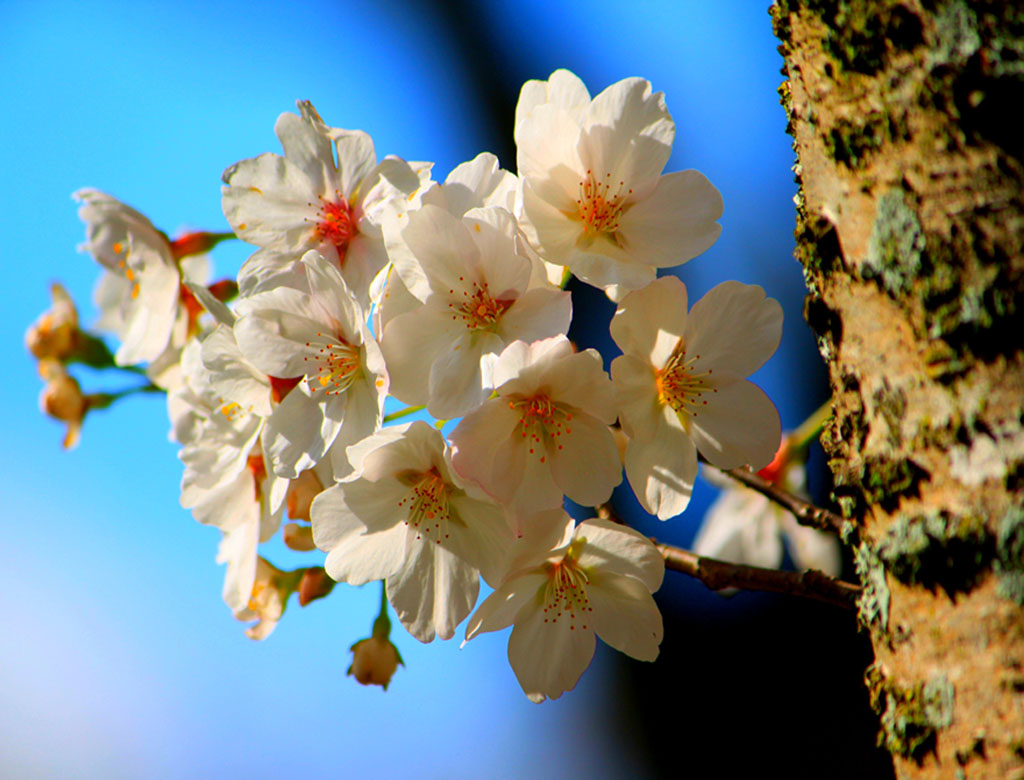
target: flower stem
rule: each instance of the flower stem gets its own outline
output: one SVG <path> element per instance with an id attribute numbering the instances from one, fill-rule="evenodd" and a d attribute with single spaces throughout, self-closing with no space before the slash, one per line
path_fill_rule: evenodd
<path id="1" fill-rule="evenodd" d="M 381 596 L 380 611 L 378 616 L 373 623 L 372 635 L 379 638 L 386 639 L 390 636 L 391 623 L 388 614 L 388 604 L 385 580 L 380 580 Z"/>
<path id="2" fill-rule="evenodd" d="M 416 405 L 414 406 L 409 406 L 403 409 L 391 413 L 383 417 L 383 423 L 389 423 L 426 409 L 425 405 Z"/>
<path id="3" fill-rule="evenodd" d="M 795 430 L 789 435 L 788 439 L 791 448 L 797 451 L 803 451 L 818 438 L 825 423 L 832 416 L 831 405 L 831 400 L 824 403 Z"/>
<path id="4" fill-rule="evenodd" d="M 117 401 L 128 396 L 141 393 L 148 393 L 165 392 L 164 389 L 150 383 L 148 384 L 134 387 L 126 388 L 122 390 L 113 392 L 105 392 L 90 394 L 86 397 L 89 409 L 100 409 L 107 408 Z"/>

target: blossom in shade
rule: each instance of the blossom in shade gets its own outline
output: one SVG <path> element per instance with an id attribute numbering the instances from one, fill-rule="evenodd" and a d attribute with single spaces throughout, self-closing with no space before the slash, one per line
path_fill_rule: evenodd
<path id="1" fill-rule="evenodd" d="M 698 451 L 714 466 L 725 469 L 748 465 L 759 470 L 771 461 L 782 437 L 778 412 L 762 390 L 743 378 L 757 370 L 776 349 L 781 339 L 782 309 L 757 286 L 728 281 L 713 288 L 687 313 L 686 287 L 672 276 L 662 278 L 623 299 L 610 325 L 611 335 L 624 353 L 612 362 L 611 373 L 617 391 L 620 422 L 629 440 L 625 457 L 626 475 L 643 507 L 663 520 L 679 514 L 688 504 L 697 470 Z"/>
<path id="2" fill-rule="evenodd" d="M 783 562 L 784 542 L 797 569 L 817 569 L 832 576 L 840 575 L 842 563 L 838 541 L 835 535 L 799 524 L 793 514 L 758 492 L 743 486 L 711 467 L 704 472 L 704 477 L 721 488 L 720 494 L 708 510 L 692 545 L 693 551 L 699 554 L 733 562 L 775 569 Z M 804 492 L 805 470 L 803 463 L 791 455 L 785 441 L 770 465 L 759 472 L 761 476 L 795 495 Z"/>
<path id="3" fill-rule="evenodd" d="M 311 514 L 315 544 L 328 553 L 324 568 L 334 579 L 356 585 L 384 578 L 387 597 L 405 628 L 421 642 L 450 638 L 477 600 L 480 573 L 491 583 L 500 576 L 511 536 L 501 508 L 463 483 L 451 470 L 444 439 L 434 427 L 420 421 L 406 425 L 389 427 L 348 449 L 354 473 L 318 495 L 312 503 Z"/>
<path id="4" fill-rule="evenodd" d="M 595 634 L 612 647 L 638 660 L 654 661 L 664 632 L 661 616 L 651 594 L 659 588 L 664 574 L 664 561 L 651 541 L 630 528 L 606 520 L 590 519 L 577 526 L 563 510 L 552 510 L 533 517 L 513 548 L 508 575 L 481 605 L 467 623 L 466 642 L 482 632 L 494 631 L 513 625 L 508 647 L 508 659 L 526 695 L 535 702 L 552 699 L 573 688 L 594 654 Z"/>
<path id="5" fill-rule="evenodd" d="M 566 70 L 555 71 L 547 82 L 528 81 L 522 89 L 515 119 L 518 171 L 523 183 L 523 230 L 546 261 L 567 266 L 576 276 L 607 291 L 615 300 L 655 279 L 655 269 L 679 265 L 706 251 L 717 239 L 722 228 L 715 222 L 722 214 L 722 197 L 702 173 L 692 170 L 661 175 L 670 154 L 676 128 L 660 92 L 652 93 L 649 81 L 631 77 L 610 86 L 591 101 L 583 82 Z"/>
<path id="6" fill-rule="evenodd" d="M 604 372 L 600 355 L 593 348 L 577 353 L 564 335 L 529 344 L 517 340 L 503 351 L 495 367 L 496 396 L 463 418 L 451 435 L 454 468 L 460 475 L 477 483 L 507 509 L 512 517 L 520 520 L 539 511 L 561 506 L 563 493 L 579 504 L 595 506 L 608 500 L 615 485 L 622 480 L 622 469 L 615 441 L 608 427 L 615 419 L 614 388 Z"/>

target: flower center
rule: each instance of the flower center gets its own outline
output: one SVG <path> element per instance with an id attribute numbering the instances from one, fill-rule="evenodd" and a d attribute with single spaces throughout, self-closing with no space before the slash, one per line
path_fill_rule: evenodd
<path id="1" fill-rule="evenodd" d="M 477 330 L 492 329 L 514 302 L 514 300 L 494 299 L 488 291 L 488 282 L 479 283 L 473 282 L 473 291 L 462 290 L 462 301 L 455 300 L 449 303 L 448 307 L 452 312 L 452 320 L 461 320 L 468 330 Z M 455 291 L 450 289 L 449 293 L 454 295 Z M 459 277 L 460 281 L 464 281 L 464 277 Z"/>
<path id="2" fill-rule="evenodd" d="M 344 261 L 349 243 L 358 230 L 351 208 L 339 192 L 335 192 L 337 201 L 328 201 L 321 198 L 322 203 L 318 213 L 318 220 L 315 226 L 315 234 L 336 248 L 340 263 Z"/>
<path id="3" fill-rule="evenodd" d="M 625 187 L 625 181 L 612 182 L 610 173 L 602 180 L 588 169 L 586 178 L 579 182 L 579 196 L 577 200 L 578 215 L 583 224 L 585 236 L 589 237 L 599 234 L 613 234 L 618 230 L 620 217 L 625 208 L 625 202 L 633 191 Z"/>
<path id="4" fill-rule="evenodd" d="M 689 417 L 697 417 L 697 407 L 707 405 L 707 400 L 702 399 L 706 392 L 718 393 L 717 389 L 708 385 L 713 369 L 698 373 L 693 370 L 696 363 L 700 358 L 699 353 L 688 358 L 681 339 L 661 370 L 656 372 L 656 384 L 660 401 L 673 409 L 687 430 Z"/>
<path id="5" fill-rule="evenodd" d="M 572 434 L 572 430 L 569 424 L 574 418 L 570 412 L 553 402 L 547 395 L 539 394 L 529 398 L 515 398 L 509 401 L 509 408 L 520 415 L 521 437 L 527 440 L 529 454 L 534 455 L 540 451 L 540 463 L 546 462 L 546 454 L 551 447 L 561 451 L 564 447 L 561 438 Z"/>
<path id="6" fill-rule="evenodd" d="M 594 611 L 586 594 L 586 587 L 589 583 L 589 579 L 584 571 L 577 565 L 577 541 L 573 542 L 562 561 L 555 563 L 547 562 L 545 568 L 549 579 L 544 592 L 544 622 L 554 624 L 560 620 L 569 622 L 569 630 L 575 630 L 577 617 L 579 617 L 582 629 L 587 631 L 587 614 Z"/>
<path id="7" fill-rule="evenodd" d="M 306 373 L 309 388 L 314 393 L 321 388 L 328 395 L 338 395 L 345 392 L 356 378 L 360 365 L 360 354 L 358 348 L 341 339 L 318 332 L 317 336 L 323 340 L 319 346 L 310 342 L 306 342 L 306 347 L 317 350 L 316 354 L 304 356 L 304 360 L 314 364 L 311 370 Z"/>
<path id="8" fill-rule="evenodd" d="M 440 545 L 442 538 L 449 538 L 448 528 L 450 519 L 448 499 L 449 488 L 435 467 L 422 474 L 410 492 L 398 503 L 399 509 L 407 509 L 409 515 L 404 524 L 417 530 L 417 540 L 434 533 L 434 542 Z"/>

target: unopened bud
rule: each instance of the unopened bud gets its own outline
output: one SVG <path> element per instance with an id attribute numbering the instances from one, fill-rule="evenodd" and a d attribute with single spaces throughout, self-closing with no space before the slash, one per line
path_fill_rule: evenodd
<path id="1" fill-rule="evenodd" d="M 283 540 L 286 546 L 293 550 L 300 552 L 307 552 L 317 549 L 313 539 L 312 528 L 307 525 L 301 525 L 297 523 L 287 523 L 283 530 Z"/>
<path id="2" fill-rule="evenodd" d="M 77 444 L 83 419 L 89 407 L 88 401 L 82 393 L 78 382 L 68 374 L 63 365 L 54 359 L 40 360 L 39 369 L 46 383 L 40 396 L 40 406 L 42 411 L 49 416 L 67 424 L 67 431 L 63 441 L 64 449 L 70 449 Z"/>
<path id="3" fill-rule="evenodd" d="M 170 242 L 172 257 L 177 260 L 190 256 L 209 252 L 219 243 L 227 238 L 234 238 L 233 234 L 213 233 L 205 231 L 186 232 Z"/>
<path id="4" fill-rule="evenodd" d="M 297 478 L 290 481 L 286 497 L 286 503 L 288 515 L 291 519 L 310 521 L 310 507 L 313 500 L 323 489 L 322 483 L 313 470 L 302 471 Z"/>
<path id="5" fill-rule="evenodd" d="M 78 349 L 80 333 L 76 308 L 73 301 L 65 289 L 58 283 L 52 283 L 51 288 L 52 307 L 37 319 L 26 331 L 25 340 L 27 349 L 39 360 L 51 359 L 65 363 Z"/>
<path id="6" fill-rule="evenodd" d="M 374 635 L 355 643 L 351 648 L 353 655 L 353 661 L 347 672 L 348 675 L 353 675 L 360 684 L 365 685 L 376 684 L 386 690 L 398 665 L 404 664 L 397 649 L 387 638 Z"/>
<path id="7" fill-rule="evenodd" d="M 306 569 L 298 586 L 299 602 L 303 607 L 315 600 L 326 597 L 333 589 L 335 582 L 322 567 L 311 567 Z"/>

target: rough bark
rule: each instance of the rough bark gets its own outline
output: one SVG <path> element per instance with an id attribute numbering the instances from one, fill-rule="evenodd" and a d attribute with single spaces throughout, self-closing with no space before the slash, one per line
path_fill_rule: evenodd
<path id="1" fill-rule="evenodd" d="M 891 751 L 899 777 L 1024 778 L 1024 238 L 1024 129 L 1009 114 L 1024 105 L 1024 6 L 1016 2 L 781 0 L 771 9 L 788 79 L 780 88 L 797 154 L 797 250 L 809 290 L 805 311 L 829 368 L 835 415 L 822 437 L 863 586 L 858 617 L 872 638 L 876 659 L 865 676 L 880 722 L 879 741 Z"/>

